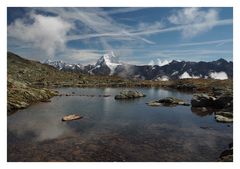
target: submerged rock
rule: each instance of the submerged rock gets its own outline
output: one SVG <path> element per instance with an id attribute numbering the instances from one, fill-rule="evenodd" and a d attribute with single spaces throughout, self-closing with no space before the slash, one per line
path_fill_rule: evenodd
<path id="1" fill-rule="evenodd" d="M 203 107 L 191 107 L 191 111 L 195 114 L 202 117 L 204 116 L 211 115 L 215 112 L 214 111 L 213 109 L 208 107 L 209 108 Z"/>
<path id="2" fill-rule="evenodd" d="M 115 100 L 116 98 L 117 100 L 120 99 L 132 99 L 136 98 L 145 97 L 146 95 L 138 91 L 135 91 L 128 90 L 124 91 L 121 91 L 120 94 L 115 96 Z"/>
<path id="3" fill-rule="evenodd" d="M 84 118 L 82 116 L 74 114 L 70 114 L 72 115 L 67 115 L 62 118 L 62 121 L 70 121 L 79 119 Z"/>
<path id="4" fill-rule="evenodd" d="M 162 106 L 160 105 L 165 106 L 174 106 L 178 105 L 189 106 L 190 104 L 183 101 L 183 100 L 176 98 L 171 97 L 167 97 L 159 100 L 153 101 L 148 102 L 150 103 L 146 103 L 150 106 Z"/>

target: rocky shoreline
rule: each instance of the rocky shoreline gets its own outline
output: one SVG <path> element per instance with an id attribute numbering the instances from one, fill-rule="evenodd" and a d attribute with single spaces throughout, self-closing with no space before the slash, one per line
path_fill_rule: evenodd
<path id="1" fill-rule="evenodd" d="M 7 83 L 7 110 L 8 114 L 10 114 L 20 109 L 26 108 L 27 107 L 34 103 L 41 102 L 49 102 L 49 99 L 57 95 L 57 92 L 46 88 L 34 88 L 27 85 L 27 84 L 9 79 Z"/>

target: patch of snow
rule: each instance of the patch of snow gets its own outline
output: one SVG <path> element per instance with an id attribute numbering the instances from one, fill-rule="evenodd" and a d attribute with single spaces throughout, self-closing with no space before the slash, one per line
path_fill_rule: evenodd
<path id="1" fill-rule="evenodd" d="M 223 72 L 213 72 L 209 73 L 209 77 L 213 79 L 223 80 L 228 79 L 228 77 L 226 73 L 222 71 Z"/>
<path id="2" fill-rule="evenodd" d="M 179 79 L 185 79 L 189 78 L 196 79 L 201 78 L 201 74 L 200 76 L 191 75 L 193 76 L 189 75 L 189 73 L 187 72 L 185 72 L 181 75 L 180 75 Z"/>
<path id="3" fill-rule="evenodd" d="M 179 76 L 179 79 L 184 79 L 191 78 L 193 77 L 189 75 L 188 72 L 184 72 L 183 74 Z"/>
<path id="4" fill-rule="evenodd" d="M 155 80 L 160 81 L 168 81 L 169 79 L 169 77 L 167 76 L 161 76 L 163 77 L 159 77 Z"/>
<path id="5" fill-rule="evenodd" d="M 101 65 L 98 65 L 96 66 L 90 70 L 89 69 L 88 73 L 93 74 L 93 72 L 92 71 L 96 69 L 101 67 Z"/>
<path id="6" fill-rule="evenodd" d="M 177 71 L 176 71 L 172 73 L 171 76 L 175 75 L 179 72 Z"/>

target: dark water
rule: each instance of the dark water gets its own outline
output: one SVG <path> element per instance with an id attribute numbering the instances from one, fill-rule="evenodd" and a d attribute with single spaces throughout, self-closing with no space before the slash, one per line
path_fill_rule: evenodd
<path id="1" fill-rule="evenodd" d="M 153 88 L 147 89 L 143 88 L 137 89 L 147 95 L 147 97 L 134 100 L 122 101 L 114 100 L 114 95 L 123 89 L 109 88 L 86 88 L 82 89 L 78 88 L 65 88 L 59 89 L 60 93 L 70 93 L 75 92 L 76 95 L 95 95 L 94 97 L 84 96 L 58 96 L 51 99 L 52 102 L 35 104 L 24 110 L 21 110 L 12 115 L 8 116 L 8 161 L 216 161 L 223 150 L 227 148 L 229 143 L 232 142 L 232 125 L 217 123 L 214 119 L 212 112 L 204 113 L 197 111 L 192 111 L 190 106 L 164 107 L 151 107 L 144 104 L 149 101 L 169 96 L 173 96 L 184 100 L 189 103 L 193 95 L 179 92 Z M 85 117 L 76 121 L 66 122 L 62 122 L 61 119 L 64 115 L 76 113 Z M 96 97 L 99 95 L 112 95 L 109 97 Z"/>

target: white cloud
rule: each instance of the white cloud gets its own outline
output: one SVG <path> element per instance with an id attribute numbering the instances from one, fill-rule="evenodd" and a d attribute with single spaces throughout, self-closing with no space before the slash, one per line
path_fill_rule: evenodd
<path id="1" fill-rule="evenodd" d="M 144 7 L 128 7 L 124 8 L 116 8 L 113 10 L 108 10 L 107 13 L 109 14 L 113 14 L 126 13 L 138 11 L 143 9 L 147 9 Z"/>
<path id="2" fill-rule="evenodd" d="M 160 59 L 157 59 L 158 64 L 159 66 L 163 66 L 168 64 L 172 62 L 172 60 L 168 61 L 169 60 L 165 60 L 161 61 Z"/>
<path id="3" fill-rule="evenodd" d="M 154 61 L 152 59 L 148 64 L 148 65 L 153 66 L 154 66 Z"/>
<path id="4" fill-rule="evenodd" d="M 59 57 L 65 59 L 67 58 L 67 61 L 73 63 L 80 63 L 84 65 L 91 64 L 95 64 L 97 61 L 101 56 L 100 51 L 96 50 L 72 50 L 68 49 L 64 51 Z"/>
<path id="5" fill-rule="evenodd" d="M 205 27 L 210 24 L 210 23 L 205 22 L 203 23 L 197 23 L 189 25 L 181 25 L 169 27 L 160 29 L 148 30 L 143 31 L 139 32 L 132 32 L 133 35 L 149 35 L 163 33 L 170 32 L 174 32 L 179 31 L 183 32 L 183 30 L 185 30 L 190 27 L 200 27 L 198 28 L 203 27 Z M 228 25 L 232 24 L 233 20 L 231 19 L 222 19 L 224 20 L 220 20 L 212 22 L 213 27 L 218 26 Z"/>
<path id="6" fill-rule="evenodd" d="M 218 20 L 219 20 L 219 15 L 217 10 L 213 8 L 207 9 L 209 10 L 204 10 L 200 8 L 183 8 L 182 10 L 178 10 L 175 14 L 171 15 L 168 19 L 170 23 L 177 25 L 185 25 L 185 26 L 182 30 L 182 36 L 185 38 L 190 38 L 197 35 L 207 31 L 213 28 Z"/>
<path id="7" fill-rule="evenodd" d="M 15 39 L 19 40 L 23 43 L 31 44 L 34 48 L 40 49 L 45 52 L 47 56 L 53 56 L 57 50 L 64 50 L 67 37 L 67 33 L 72 27 L 72 25 L 62 19 L 63 18 L 57 17 L 45 16 L 32 13 L 29 15 L 32 21 L 32 23 L 28 23 L 23 19 L 19 19 L 15 20 L 15 22 L 8 26 L 8 36 Z"/>
<path id="8" fill-rule="evenodd" d="M 228 79 L 228 77 L 226 73 L 224 72 L 212 72 L 208 75 L 213 79 L 217 79 L 222 80 Z"/>
<path id="9" fill-rule="evenodd" d="M 155 43 L 151 41 L 137 35 L 135 35 L 130 32 L 131 28 L 127 25 L 116 22 L 113 18 L 109 16 L 110 11 L 108 12 L 100 8 L 44 8 L 43 10 L 47 12 L 51 12 L 55 14 L 59 15 L 68 20 L 77 21 L 78 21 L 88 28 L 88 30 L 92 30 L 92 32 L 85 32 L 83 29 L 80 34 L 71 35 L 67 38 L 70 40 L 81 40 L 93 38 L 97 38 L 104 44 L 102 44 L 104 49 L 106 50 L 110 50 L 111 46 L 109 42 L 107 41 L 111 40 L 122 41 L 126 40 L 132 42 L 138 42 L 139 44 L 139 40 L 145 43 L 153 44 Z M 138 9 L 125 8 L 118 11 L 116 11 L 116 13 L 125 11 L 127 12 L 139 10 L 140 9 Z"/>
<path id="10" fill-rule="evenodd" d="M 232 41 L 232 39 L 224 39 L 220 40 L 208 41 L 199 42 L 185 43 L 183 43 L 176 46 L 182 47 L 180 46 L 196 46 L 207 45 L 216 44 L 216 46 L 222 45 L 226 43 L 231 43 Z"/>

